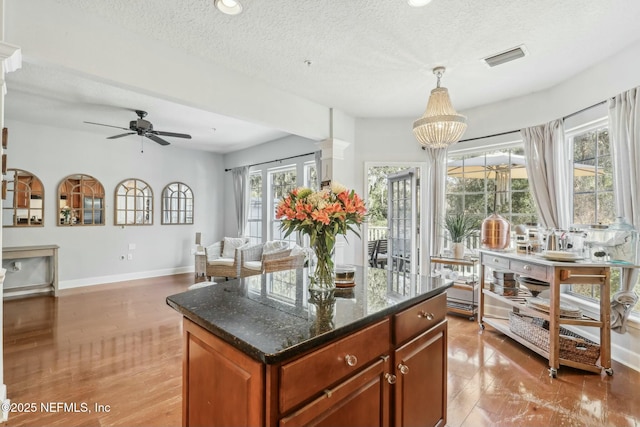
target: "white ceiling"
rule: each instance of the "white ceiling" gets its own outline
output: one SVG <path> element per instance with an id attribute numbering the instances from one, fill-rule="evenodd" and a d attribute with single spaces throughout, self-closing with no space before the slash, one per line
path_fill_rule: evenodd
<path id="1" fill-rule="evenodd" d="M 37 0 L 69 8 L 100 20 L 114 32 L 124 30 L 188 53 L 196 60 L 212 62 L 281 90 L 359 118 L 408 117 L 420 117 L 435 81 L 431 69 L 440 65 L 448 67 L 441 84 L 449 89 L 457 111 L 549 89 L 640 40 L 640 0 L 434 0 L 422 9 L 409 7 L 406 0 L 241 0 L 245 11 L 239 16 L 224 16 L 213 7 L 213 0 Z M 286 136 L 286 132 L 224 116 L 226 111 L 202 111 L 179 99 L 170 100 L 153 97 L 133 87 L 124 88 L 59 68 L 52 69 L 38 60 L 37 53 L 24 51 L 23 69 L 5 76 L 9 90 L 6 103 L 6 116 L 88 130 L 84 120 L 125 127 L 135 118 L 134 109 L 146 109 L 155 129 L 192 134 L 191 147 L 224 153 Z M 527 57 L 491 69 L 481 59 L 517 46 L 525 46 Z M 121 131 L 96 126 L 93 130 L 109 136 Z M 174 144 L 183 144 L 182 140 L 168 139 Z"/>

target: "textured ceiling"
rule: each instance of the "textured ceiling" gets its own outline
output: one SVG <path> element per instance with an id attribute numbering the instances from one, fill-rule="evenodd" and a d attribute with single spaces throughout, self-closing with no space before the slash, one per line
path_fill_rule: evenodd
<path id="1" fill-rule="evenodd" d="M 242 0 L 244 12 L 237 16 L 226 16 L 214 9 L 212 0 L 46 0 L 101 19 L 115 31 L 122 29 L 187 52 L 201 60 L 219 64 L 269 85 L 328 107 L 337 108 L 354 117 L 418 117 L 424 109 L 429 92 L 436 84 L 431 69 L 442 64 L 448 68 L 441 83 L 450 90 L 455 107 L 462 110 L 547 89 L 602 61 L 640 39 L 640 0 L 434 0 L 424 8 L 410 8 L 405 0 L 297 0 Z M 38 66 L 29 64 L 27 73 L 6 78 L 20 86 L 32 86 L 33 97 L 38 92 L 37 85 L 66 89 L 49 94 L 49 102 L 68 102 L 70 94 L 81 91 L 98 106 L 101 96 L 120 97 L 119 105 L 127 105 L 130 88 L 109 95 L 104 83 L 56 75 Z M 165 118 L 175 132 L 196 132 L 202 112 L 172 102 L 157 100 L 157 109 L 149 117 L 158 129 L 166 128 L 152 117 Z M 493 68 L 486 67 L 481 58 L 524 44 L 528 56 L 514 62 Z M 282 136 L 280 131 L 248 126 L 247 145 Z M 239 146 L 228 134 L 215 136 L 200 142 L 214 151 L 229 151 L 222 145 L 232 142 L 236 150 Z M 170 108 L 183 108 L 194 121 L 171 124 Z M 234 136 L 242 138 L 242 123 L 237 121 Z M 125 112 L 123 121 L 135 118 L 132 112 Z"/>

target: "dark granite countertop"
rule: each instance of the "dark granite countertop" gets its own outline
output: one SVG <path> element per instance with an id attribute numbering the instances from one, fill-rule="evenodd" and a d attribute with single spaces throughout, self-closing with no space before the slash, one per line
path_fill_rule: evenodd
<path id="1" fill-rule="evenodd" d="M 222 282 L 216 284 L 167 297 L 167 304 L 192 321 L 251 357 L 268 364 L 281 362 L 374 322 L 444 292 L 451 284 L 441 279 L 415 275 L 406 276 L 380 269 L 356 267 L 355 280 L 356 286 L 349 289 L 340 289 L 332 293 L 313 293 L 308 290 L 307 273 L 306 269 L 283 271 Z"/>

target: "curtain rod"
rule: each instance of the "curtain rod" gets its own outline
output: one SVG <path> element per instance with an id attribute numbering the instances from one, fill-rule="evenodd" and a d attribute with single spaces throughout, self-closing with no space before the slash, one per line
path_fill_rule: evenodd
<path id="1" fill-rule="evenodd" d="M 309 152 L 311 153 L 307 153 L 278 159 L 256 163 L 254 164 L 246 165 L 246 167 L 251 167 L 269 163 L 280 162 L 284 160 L 287 160 L 295 158 L 307 156 L 315 154 L 315 152 Z M 235 168 L 228 168 L 224 170 L 226 171 L 225 172 L 233 170 Z M 243 166 L 238 166 L 241 167 L 245 167 Z"/>
<path id="2" fill-rule="evenodd" d="M 509 131 L 480 137 L 470 138 L 458 141 L 459 142 L 465 142 L 494 137 L 506 135 L 514 133 L 519 133 L 521 130 L 512 130 L 514 131 Z M 584 108 L 580 110 L 563 117 L 562 119 L 565 120 L 578 114 L 595 107 L 603 104 L 608 101 L 605 100 Z"/>

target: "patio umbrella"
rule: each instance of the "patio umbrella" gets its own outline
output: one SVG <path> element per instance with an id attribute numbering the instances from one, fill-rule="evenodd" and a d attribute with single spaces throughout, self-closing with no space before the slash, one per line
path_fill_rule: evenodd
<path id="1" fill-rule="evenodd" d="M 467 178 L 484 178 L 493 179 L 500 178 L 501 174 L 508 175 L 509 170 L 511 170 L 511 179 L 522 179 L 527 177 L 525 157 L 520 155 L 500 153 L 486 155 L 468 158 L 461 160 L 453 160 L 448 162 L 448 176 L 452 177 Z M 603 171 L 596 172 L 595 166 L 584 164 L 574 164 L 574 176 L 593 176 Z"/>
<path id="2" fill-rule="evenodd" d="M 527 177 L 525 156 L 505 153 L 495 153 L 481 156 L 467 158 L 463 160 L 452 160 L 448 162 L 448 177 L 472 179 L 480 179 L 484 178 L 496 180 L 495 191 L 497 196 L 495 202 L 501 204 L 506 202 L 509 176 L 512 179 L 526 179 Z M 592 176 L 603 173 L 603 171 L 597 171 L 595 166 L 576 163 L 574 166 L 574 177 L 585 176 Z"/>

